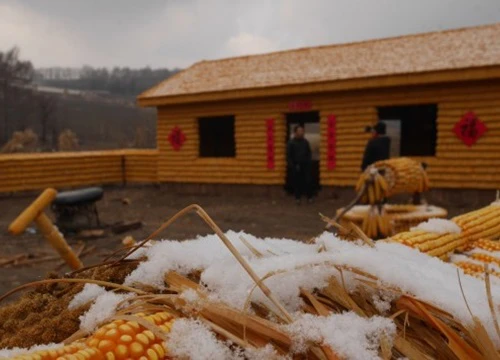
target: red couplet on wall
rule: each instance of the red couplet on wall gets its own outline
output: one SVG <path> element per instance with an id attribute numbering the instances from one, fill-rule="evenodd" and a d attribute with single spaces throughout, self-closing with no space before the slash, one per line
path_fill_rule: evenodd
<path id="1" fill-rule="evenodd" d="M 476 143 L 481 136 L 483 136 L 487 129 L 486 125 L 478 118 L 476 114 L 472 112 L 467 112 L 455 125 L 453 130 L 458 138 L 462 140 L 463 143 L 469 147 Z"/>
<path id="2" fill-rule="evenodd" d="M 329 115 L 327 119 L 327 170 L 331 170 L 335 169 L 336 165 L 336 115 Z"/>
<path id="3" fill-rule="evenodd" d="M 175 151 L 179 151 L 182 146 L 186 140 L 186 137 L 182 130 L 178 127 L 176 125 L 171 131 L 169 134 L 168 139 L 172 147 Z"/>
<path id="4" fill-rule="evenodd" d="M 275 119 L 267 119 L 266 122 L 267 142 L 266 140 L 267 146 L 267 168 L 270 169 L 274 169 L 275 167 L 275 140 L 274 136 L 275 128 Z"/>

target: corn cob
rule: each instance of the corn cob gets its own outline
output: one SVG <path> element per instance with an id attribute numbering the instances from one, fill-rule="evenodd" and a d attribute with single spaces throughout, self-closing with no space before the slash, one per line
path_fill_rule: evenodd
<path id="1" fill-rule="evenodd" d="M 54 350 L 44 350 L 12 358 L 18 360 L 49 360 L 62 359 L 72 360 L 131 359 L 149 360 L 168 359 L 166 349 L 161 338 L 135 321 L 115 320 L 110 323 L 103 326 L 88 338 Z M 150 315 L 146 315 L 141 313 L 134 315 L 143 319 L 150 323 L 158 329 L 164 332 L 169 332 L 173 323 L 173 316 L 166 312 L 160 312 Z"/>
<path id="2" fill-rule="evenodd" d="M 366 190 L 365 194 L 361 197 L 361 202 L 365 203 L 374 204 L 379 203 L 388 196 L 388 185 L 385 179 L 376 171 L 372 171 L 373 167 L 372 169 L 365 171 L 360 177 L 356 186 L 356 191 L 360 192 L 364 184 L 366 184 Z"/>
<path id="3" fill-rule="evenodd" d="M 500 238 L 500 206 L 495 205 L 491 205 L 483 208 L 451 219 L 463 229 L 464 234 L 470 243 L 480 239 L 485 238 L 496 239 Z"/>
<path id="4" fill-rule="evenodd" d="M 370 209 L 363 214 L 363 218 L 361 228 L 366 235 L 371 238 L 376 238 L 380 235 L 385 236 L 383 237 L 389 236 L 392 232 L 392 230 L 389 217 L 384 212 L 383 207 L 381 212 L 375 207 L 370 207 Z"/>
<path id="5" fill-rule="evenodd" d="M 460 268 L 464 271 L 465 275 L 466 274 L 478 277 L 482 277 L 484 274 L 484 267 L 478 264 L 472 262 L 462 261 L 458 261 L 453 264 Z M 497 277 L 500 277 L 500 272 L 489 270 L 489 273 Z"/>
<path id="6" fill-rule="evenodd" d="M 480 239 L 476 241 L 472 243 L 471 243 L 470 247 L 473 248 L 477 248 L 485 250 L 492 252 L 500 251 L 500 241 L 495 241 L 487 239 Z"/>
<path id="7" fill-rule="evenodd" d="M 429 183 L 427 175 L 421 164 L 411 159 L 402 157 L 377 162 L 371 166 L 363 173 L 358 181 L 357 188 L 358 191 L 364 183 L 370 180 L 375 168 L 379 170 L 375 176 L 372 185 L 374 193 L 377 193 L 377 189 L 382 188 L 384 197 L 386 197 L 402 193 L 414 193 L 427 191 L 429 187 Z M 385 170 L 383 178 L 379 173 L 380 170 Z"/>
<path id="8" fill-rule="evenodd" d="M 500 265 L 500 259 L 495 257 L 494 256 L 482 253 L 474 253 L 472 254 L 468 254 L 468 256 L 472 259 L 483 262 L 484 263 L 494 263 L 498 265 Z"/>
<path id="9" fill-rule="evenodd" d="M 465 244 L 467 240 L 461 234 L 451 233 L 435 233 L 419 230 L 415 230 L 397 234 L 388 239 L 390 242 L 397 242 L 416 249 L 431 256 L 443 258 L 447 258 L 448 255 Z"/>

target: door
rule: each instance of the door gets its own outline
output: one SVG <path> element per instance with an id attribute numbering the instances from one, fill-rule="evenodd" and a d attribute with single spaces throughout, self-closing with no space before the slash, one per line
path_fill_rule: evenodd
<path id="1" fill-rule="evenodd" d="M 287 128 L 287 136 L 286 138 L 287 142 L 293 138 L 293 130 L 295 126 L 302 125 L 305 130 L 305 137 L 308 141 L 310 145 L 312 154 L 311 178 L 314 194 L 316 194 L 320 189 L 319 173 L 320 171 L 320 135 L 319 112 L 315 111 L 310 112 L 306 112 L 290 113 L 286 114 Z M 285 188 L 289 193 L 293 193 L 293 184 L 287 165 L 287 173 L 286 177 Z"/>

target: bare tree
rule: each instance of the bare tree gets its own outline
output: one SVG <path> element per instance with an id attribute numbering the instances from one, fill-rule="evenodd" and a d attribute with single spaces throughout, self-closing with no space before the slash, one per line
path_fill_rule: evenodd
<path id="1" fill-rule="evenodd" d="M 13 94 L 16 90 L 21 91 L 27 87 L 32 81 L 34 73 L 32 64 L 28 61 L 23 61 L 19 60 L 19 49 L 15 47 L 6 52 L 0 52 L 0 139 L 3 143 L 7 140 L 11 131 L 16 125 L 9 122 L 11 108 L 14 107 L 17 99 Z"/>

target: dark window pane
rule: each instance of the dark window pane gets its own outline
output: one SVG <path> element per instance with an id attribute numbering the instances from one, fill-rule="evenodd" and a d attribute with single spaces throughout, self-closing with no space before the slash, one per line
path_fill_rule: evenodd
<path id="1" fill-rule="evenodd" d="M 198 119 L 199 131 L 199 153 L 200 157 L 235 157 L 235 148 L 234 125 L 234 116 L 223 116 L 219 117 L 206 117 Z"/>
<path id="2" fill-rule="evenodd" d="M 401 133 L 400 134 L 400 156 L 434 156 L 436 152 L 437 130 L 437 104 L 426 104 L 424 105 L 394 106 L 378 108 L 378 114 L 379 120 L 384 121 L 396 120 L 400 122 Z"/>

